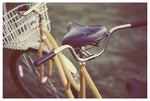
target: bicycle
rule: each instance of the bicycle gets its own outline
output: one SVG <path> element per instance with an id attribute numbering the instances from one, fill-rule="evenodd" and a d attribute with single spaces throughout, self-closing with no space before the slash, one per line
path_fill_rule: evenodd
<path id="1" fill-rule="evenodd" d="M 66 35 L 63 41 L 63 45 L 59 47 L 58 46 L 56 42 L 47 29 L 49 25 L 47 23 L 47 28 L 43 27 L 42 18 L 43 15 L 45 19 L 48 15 L 45 16 L 46 12 L 41 14 L 39 12 L 37 8 L 41 9 L 39 6 L 43 7 L 42 4 L 46 7 L 44 3 L 35 5 L 29 9 L 27 5 L 20 6 L 15 9 L 16 12 L 17 10 L 17 16 L 21 16 L 21 18 L 25 17 L 29 18 L 29 17 L 33 16 L 33 18 L 38 17 L 38 21 L 34 22 L 30 20 L 29 21 L 28 25 L 33 26 L 33 23 L 37 23 L 36 25 L 40 24 L 40 28 L 41 39 L 38 39 L 35 44 L 33 44 L 32 48 L 31 48 L 27 50 L 23 48 L 25 51 L 16 51 L 12 57 L 12 59 L 11 64 L 10 62 L 12 74 L 15 79 L 14 79 L 19 88 L 26 94 L 31 97 L 38 97 L 34 95 L 38 95 L 36 89 L 32 90 L 31 81 L 34 83 L 32 79 L 35 79 L 35 84 L 40 87 L 45 89 L 41 91 L 45 96 L 56 97 L 66 97 L 66 95 L 62 95 L 66 92 L 68 97 L 73 98 L 74 98 L 74 93 L 76 98 L 78 92 L 79 93 L 81 98 L 85 98 L 86 97 L 85 92 L 85 81 L 87 81 L 87 83 L 91 89 L 96 98 L 100 98 L 102 97 L 97 89 L 88 73 L 85 68 L 85 62 L 91 60 L 98 57 L 104 53 L 108 44 L 111 34 L 116 31 L 125 28 L 132 28 L 141 26 L 146 25 L 145 21 L 135 23 L 120 25 L 113 28 L 108 32 L 106 32 L 106 28 L 104 26 L 98 25 L 93 25 L 85 26 L 81 25 L 71 22 L 68 26 L 69 34 Z M 65 56 L 60 53 L 62 51 L 66 49 L 69 49 L 76 61 L 77 60 L 80 64 L 80 83 L 78 77 L 78 73 L 76 69 L 70 61 Z M 97 53 L 91 54 L 87 51 L 85 50 L 84 46 L 88 45 L 97 46 L 99 45 L 99 43 L 102 39 L 106 39 L 103 46 Z M 54 61 L 62 82 L 62 85 L 58 85 L 61 83 L 55 83 L 51 78 L 56 79 L 54 80 L 59 81 L 57 76 L 51 71 L 55 72 L 55 71 L 52 65 L 52 61 Z M 30 77 L 26 74 L 24 65 L 30 65 L 34 68 L 29 68 L 30 66 L 28 66 L 30 72 L 34 74 Z M 25 76 L 25 75 L 31 79 L 30 82 L 29 80 L 23 81 Z M 85 37 L 81 37 L 82 33 L 80 32 L 86 32 Z M 37 62 L 37 50 L 40 58 Z M 27 82 L 29 82 L 29 88 L 26 88 L 27 85 L 24 84 Z M 45 91 L 50 93 L 52 95 L 46 95 L 44 92 Z M 11 41 L 11 45 L 8 45 L 9 48 L 13 46 Z M 48 70 L 48 74 L 44 74 L 47 72 L 44 70 Z M 40 70 L 39 67 L 36 67 L 33 65 L 39 66 L 40 64 Z M 47 60 L 48 62 L 49 63 L 44 64 L 42 64 L 46 62 Z M 48 46 L 46 47 L 48 48 L 44 48 L 44 45 Z M 44 67 L 44 65 L 48 65 L 48 67 Z M 27 62 L 27 58 L 29 58 L 28 61 L 30 62 Z M 35 29 L 38 29 L 37 25 Z M 19 32 L 20 35 L 23 32 Z M 39 49 L 37 49 L 37 46 L 39 46 Z M 64 89 L 61 89 L 63 85 Z M 43 55 L 43 54 L 48 54 L 44 56 Z M 41 90 L 39 87 L 38 91 Z M 60 90 L 59 92 L 56 90 Z M 20 13 L 23 12 L 22 14 Z M 35 39 L 33 42 L 34 43 Z M 42 42 L 37 42 L 40 41 Z M 24 57 L 24 62 L 23 60 Z M 36 61 L 35 63 L 33 62 Z M 22 63 L 25 62 L 27 63 Z M 49 87 L 48 85 L 49 82 Z M 55 86 L 56 88 L 53 87 Z M 50 88 L 45 88 L 48 87 Z"/>
<path id="2" fill-rule="evenodd" d="M 47 75 L 46 72 L 44 77 L 44 73 L 45 71 L 43 66 L 42 66 L 38 68 L 29 68 L 31 67 L 35 67 L 33 63 L 38 57 L 38 49 L 40 44 L 39 54 L 42 56 L 42 52 L 44 54 L 49 53 L 49 52 L 48 48 L 42 49 L 44 47 L 44 43 L 41 43 L 40 33 L 39 26 L 39 21 L 40 21 L 44 22 L 44 26 L 50 31 L 50 21 L 47 14 L 47 10 L 46 3 L 34 3 L 32 4 L 27 4 L 21 5 L 4 14 L 3 19 L 4 19 L 3 28 L 4 29 L 3 44 L 5 48 L 14 49 L 16 50 L 11 57 L 10 65 L 10 69 L 13 79 L 15 82 L 18 88 L 28 97 L 62 97 L 66 97 L 66 94 L 64 94 L 64 89 L 60 88 L 62 86 L 60 82 L 59 78 L 56 72 L 56 69 L 54 64 L 53 66 L 51 61 L 49 61 L 49 65 L 52 65 L 53 67 L 53 72 L 49 71 Z M 70 69 L 72 73 L 71 75 L 72 75 L 78 79 L 77 76 L 77 72 L 75 68 L 71 62 L 64 56 L 63 55 L 63 59 L 65 59 L 66 63 L 67 66 L 68 64 L 68 68 L 72 65 L 73 70 Z M 38 9 L 41 14 L 42 18 L 38 19 L 39 15 L 35 13 L 37 12 L 36 11 L 31 13 L 31 12 L 34 8 Z M 31 92 L 30 90 L 34 87 L 30 86 L 31 81 L 33 81 L 32 84 L 33 86 L 38 88 L 37 91 L 41 90 L 38 94 L 36 92 L 36 88 L 32 93 Z M 49 76 L 52 75 L 53 80 L 48 79 L 47 76 Z M 28 78 L 30 76 L 34 78 L 30 78 L 30 80 L 26 81 L 24 80 Z M 41 96 L 39 94 L 42 90 L 43 91 L 43 95 Z M 52 95 L 46 93 L 50 91 Z M 49 67 L 45 67 L 50 70 L 51 66 L 48 68 Z M 24 16 L 25 12 L 28 16 Z M 25 67 L 28 67 L 28 72 Z M 57 82 L 56 86 L 52 83 L 56 83 Z M 47 84 L 52 84 L 48 87 Z M 27 12 L 25 11 L 29 8 L 30 8 Z M 62 78 L 64 75 L 62 71 L 62 73 Z M 28 89 L 26 85 L 29 85 Z M 59 91 L 59 94 L 56 93 Z M 42 70 L 40 73 L 40 69 Z M 47 64 L 43 64 L 46 65 L 48 65 Z M 35 93 L 37 94 L 31 94 Z"/>

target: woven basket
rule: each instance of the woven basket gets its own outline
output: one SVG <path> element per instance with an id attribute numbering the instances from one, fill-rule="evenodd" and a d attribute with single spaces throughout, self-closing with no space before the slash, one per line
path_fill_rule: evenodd
<path id="1" fill-rule="evenodd" d="M 34 7 L 42 16 L 42 20 L 44 24 L 48 31 L 51 31 L 50 21 L 48 15 L 47 10 L 46 3 L 34 3 L 30 4 L 26 4 L 18 6 L 10 11 L 5 13 L 3 16 L 3 47 L 13 49 L 21 50 L 25 50 L 29 48 L 30 47 L 34 46 L 37 42 L 41 40 L 40 37 L 39 20 L 39 15 L 34 12 L 32 12 L 25 16 L 21 16 L 16 12 L 18 7 L 20 7 L 26 5 L 30 8 L 30 9 Z"/>

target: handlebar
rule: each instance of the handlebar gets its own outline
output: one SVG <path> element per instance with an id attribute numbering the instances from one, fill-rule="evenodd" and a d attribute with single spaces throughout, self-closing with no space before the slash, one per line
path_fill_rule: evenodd
<path id="1" fill-rule="evenodd" d="M 20 6 L 18 6 L 18 8 L 16 10 L 17 14 L 21 16 L 25 16 L 31 13 L 31 12 L 35 12 L 39 14 L 37 9 L 36 8 L 41 4 L 39 3 L 35 5 L 30 8 L 30 6 L 26 4 L 24 4 Z M 24 13 L 21 13 L 22 12 Z"/>
<path id="2" fill-rule="evenodd" d="M 141 21 L 137 22 L 131 23 L 131 28 L 133 28 L 143 26 L 147 25 L 147 21 Z"/>
<path id="3" fill-rule="evenodd" d="M 83 62 L 91 60 L 98 57 L 103 54 L 106 49 L 107 46 L 110 39 L 111 34 L 116 31 L 121 29 L 132 28 L 143 26 L 147 25 L 147 21 L 139 21 L 141 22 L 136 22 L 134 23 L 121 25 L 114 27 L 111 29 L 110 30 L 107 34 L 103 47 L 96 53 L 86 58 L 80 58 L 75 51 L 75 50 L 72 46 L 68 45 L 65 45 L 61 46 L 57 49 L 56 49 L 53 51 L 44 56 L 36 61 L 35 60 L 35 64 L 34 62 L 35 66 L 38 66 L 50 59 L 52 58 L 57 54 L 62 51 L 66 49 L 69 49 L 70 50 L 72 54 L 76 61 L 77 60 L 79 62 Z"/>

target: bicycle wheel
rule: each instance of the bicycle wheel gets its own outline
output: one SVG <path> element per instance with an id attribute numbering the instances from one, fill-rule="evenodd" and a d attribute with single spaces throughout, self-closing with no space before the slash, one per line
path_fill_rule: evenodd
<path id="1" fill-rule="evenodd" d="M 52 74 L 52 76 L 50 77 L 47 76 L 47 68 L 44 68 L 44 77 L 45 81 L 42 85 L 39 81 L 40 72 L 40 68 L 34 66 L 34 61 L 38 59 L 38 51 L 36 50 L 29 49 L 26 51 L 15 51 L 11 58 L 10 67 L 11 73 L 14 80 L 17 86 L 27 97 L 44 98 L 67 98 L 67 96 L 63 87 L 60 79 L 56 69 L 55 65 L 53 65 Z M 74 74 L 73 74 L 75 78 L 78 78 L 78 73 Z M 49 65 L 48 64 L 48 63 L 44 63 L 44 65 Z M 72 91 L 75 92 L 77 91 Z M 48 66 L 44 66 L 46 67 Z"/>

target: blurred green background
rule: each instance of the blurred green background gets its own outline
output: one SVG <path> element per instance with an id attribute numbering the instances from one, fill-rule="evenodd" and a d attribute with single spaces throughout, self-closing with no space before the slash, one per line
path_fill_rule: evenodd
<path id="1" fill-rule="evenodd" d="M 138 28 L 121 30 L 114 33 L 110 39 L 108 47 L 105 53 L 100 57 L 94 60 L 87 62 L 86 67 L 88 71 L 95 83 L 101 94 L 105 98 L 125 98 L 129 96 L 125 88 L 126 81 L 130 78 L 135 78 L 143 82 L 147 82 L 147 27 L 140 27 Z M 49 17 L 51 21 L 51 26 L 52 28 L 51 32 L 54 37 L 60 46 L 64 35 L 67 34 L 67 26 L 68 22 L 72 21 L 82 25 L 101 25 L 106 26 L 107 30 L 108 30 L 117 25 L 134 22 L 148 19 L 147 18 L 147 3 L 47 3 Z M 9 68 L 9 60 L 13 50 L 3 49 L 3 97 L 5 98 L 24 97 L 14 84 L 10 75 Z M 21 3 L 7 3 L 7 9 L 10 10 Z M 78 67 L 78 64 L 68 52 L 64 52 L 73 63 Z M 87 86 L 87 97 L 94 97 L 92 96 Z"/>

